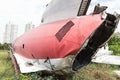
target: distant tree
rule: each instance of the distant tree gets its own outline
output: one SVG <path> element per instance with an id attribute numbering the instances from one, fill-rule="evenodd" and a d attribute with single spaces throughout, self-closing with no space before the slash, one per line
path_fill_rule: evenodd
<path id="1" fill-rule="evenodd" d="M 9 44 L 8 43 L 4 43 L 3 46 L 4 51 L 5 50 L 9 50 Z"/>
<path id="2" fill-rule="evenodd" d="M 3 46 L 0 42 L 0 50 L 3 50 Z"/>

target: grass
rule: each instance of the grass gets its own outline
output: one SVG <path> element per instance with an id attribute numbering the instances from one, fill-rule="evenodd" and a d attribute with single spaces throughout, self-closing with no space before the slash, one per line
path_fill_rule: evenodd
<path id="1" fill-rule="evenodd" d="M 104 64 L 98 64 L 92 63 L 85 68 L 79 72 L 78 72 L 74 74 L 70 74 L 66 75 L 66 79 L 64 80 L 120 80 L 120 78 L 115 75 L 116 74 L 112 72 L 114 71 L 112 70 L 119 69 L 119 66 L 116 66 Z M 7 51 L 0 50 L 0 80 L 59 80 L 58 77 L 59 79 L 58 75 L 57 78 L 55 75 L 51 75 L 43 77 L 40 72 L 28 74 L 23 74 L 15 75 L 15 73 L 13 67 L 12 61 L 11 61 L 7 52 Z"/>
<path id="2" fill-rule="evenodd" d="M 14 71 L 13 67 L 12 62 L 10 59 L 8 54 L 7 51 L 1 50 L 0 51 L 0 80 L 7 78 L 9 78 L 13 76 L 14 75 Z"/>
<path id="3" fill-rule="evenodd" d="M 116 74 L 112 72 L 114 71 L 112 70 L 117 69 L 119 68 L 116 66 L 113 67 L 112 65 L 102 64 L 98 64 L 92 63 L 89 65 L 84 69 L 80 72 L 76 74 L 78 78 L 79 76 L 80 78 L 78 79 L 85 80 L 119 80 L 120 78 L 115 75 Z"/>

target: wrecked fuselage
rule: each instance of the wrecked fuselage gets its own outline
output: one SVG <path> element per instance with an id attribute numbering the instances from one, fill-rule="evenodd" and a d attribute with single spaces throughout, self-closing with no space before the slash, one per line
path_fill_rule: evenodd
<path id="1" fill-rule="evenodd" d="M 39 71 L 46 71 L 58 73 L 61 72 L 65 72 L 65 73 L 77 71 L 86 66 L 91 62 L 92 56 L 96 53 L 98 49 L 104 45 L 109 39 L 110 37 L 113 33 L 114 32 L 119 20 L 118 17 L 119 16 L 108 14 L 107 13 L 105 18 L 103 18 L 103 13 L 99 13 L 101 14 L 98 14 L 83 16 L 75 18 L 68 19 L 54 22 L 42 25 L 28 32 L 16 39 L 12 45 L 13 48 L 12 53 L 15 57 L 16 61 L 16 65 L 20 66 L 19 67 L 20 72 L 25 73 L 27 73 Z"/>

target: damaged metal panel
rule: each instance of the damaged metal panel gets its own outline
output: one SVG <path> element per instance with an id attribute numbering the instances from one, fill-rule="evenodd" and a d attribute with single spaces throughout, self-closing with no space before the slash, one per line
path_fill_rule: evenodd
<path id="1" fill-rule="evenodd" d="M 82 0 L 81 5 L 80 4 L 79 10 L 77 16 L 85 15 L 88 9 L 89 5 L 91 1 L 92 0 Z"/>
<path id="2" fill-rule="evenodd" d="M 42 17 L 42 18 L 41 22 L 44 23 L 52 22 L 55 21 L 64 19 L 71 18 L 78 16 L 85 15 L 89 6 L 91 0 L 61 0 L 63 1 L 59 0 L 52 0 L 48 5 L 45 12 L 44 13 Z"/>

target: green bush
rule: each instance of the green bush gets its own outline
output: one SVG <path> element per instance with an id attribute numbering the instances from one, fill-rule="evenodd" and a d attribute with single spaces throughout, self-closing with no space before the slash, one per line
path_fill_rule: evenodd
<path id="1" fill-rule="evenodd" d="M 111 37 L 111 38 L 108 43 L 110 45 L 120 45 L 120 33 L 118 32 L 119 33 L 114 33 Z"/>
<path id="2" fill-rule="evenodd" d="M 120 33 L 118 32 L 119 33 L 114 33 L 108 43 L 109 45 L 110 50 L 112 50 L 114 55 L 116 55 L 120 56 Z"/>
<path id="3" fill-rule="evenodd" d="M 114 55 L 116 55 L 120 56 L 120 45 L 109 45 L 109 49 L 112 50 Z"/>

